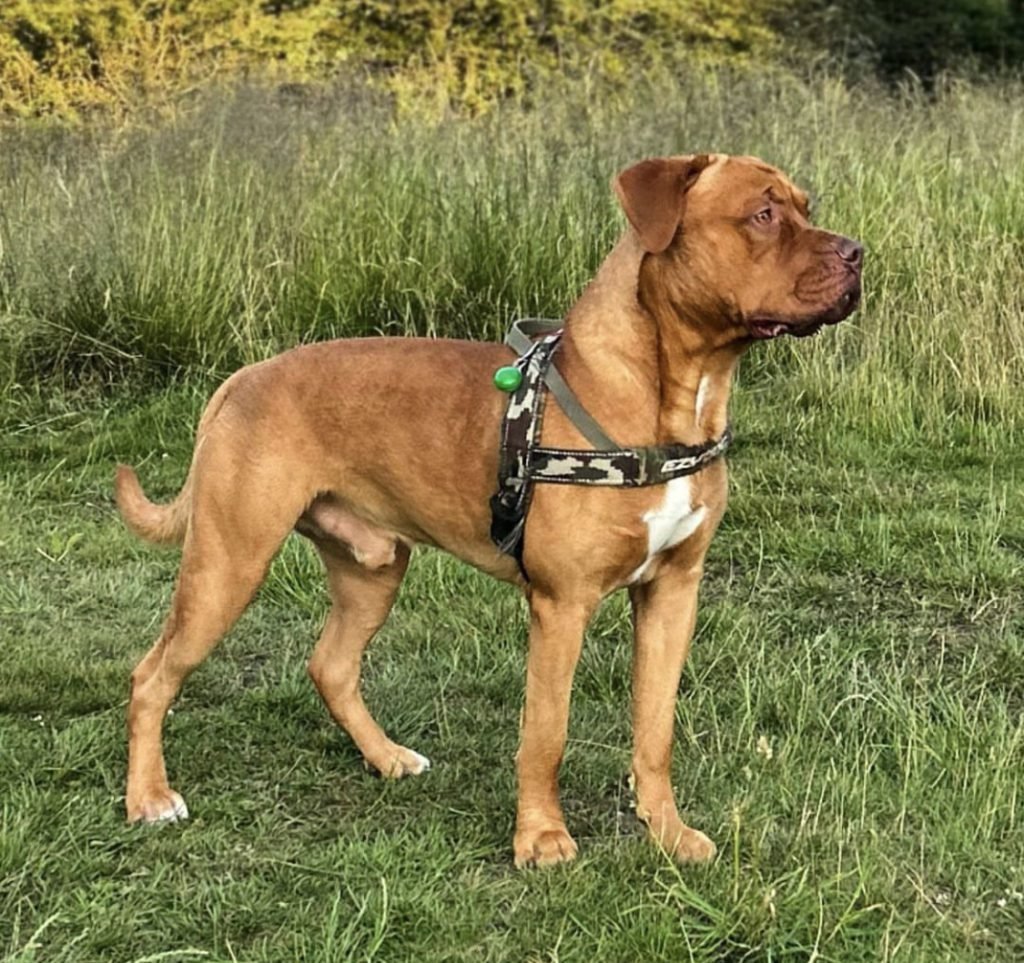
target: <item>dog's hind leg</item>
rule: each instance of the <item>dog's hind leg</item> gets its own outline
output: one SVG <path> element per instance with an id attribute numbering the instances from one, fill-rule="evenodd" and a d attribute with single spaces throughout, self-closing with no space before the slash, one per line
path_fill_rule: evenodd
<path id="1" fill-rule="evenodd" d="M 128 821 L 175 821 L 188 815 L 183 799 L 168 784 L 162 748 L 162 727 L 165 716 L 187 675 L 200 664 L 243 612 L 265 575 L 269 563 L 302 510 L 301 504 L 290 511 L 287 498 L 266 499 L 266 492 L 245 485 L 242 491 L 223 485 L 220 475 L 213 485 L 195 491 L 178 577 L 169 612 L 159 639 L 133 672 L 128 713 L 129 751 L 126 808 Z"/>
<path id="2" fill-rule="evenodd" d="M 410 550 L 403 542 L 395 542 L 393 561 L 372 568 L 357 561 L 343 550 L 318 542 L 318 547 L 326 568 L 332 605 L 320 638 L 308 666 L 309 674 L 333 718 L 349 734 L 368 764 L 388 778 L 422 774 L 431 765 L 425 757 L 392 741 L 369 713 L 360 691 L 361 659 L 366 646 L 387 618 L 408 564 Z"/>

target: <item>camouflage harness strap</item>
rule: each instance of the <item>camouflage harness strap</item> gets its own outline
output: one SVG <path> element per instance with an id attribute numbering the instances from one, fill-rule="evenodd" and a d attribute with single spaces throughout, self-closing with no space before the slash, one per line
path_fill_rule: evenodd
<path id="1" fill-rule="evenodd" d="M 505 341 L 521 355 L 515 363 L 523 375 L 520 385 L 511 393 L 502 426 L 497 492 L 491 499 L 492 520 L 491 538 L 502 552 L 515 557 L 525 578 L 522 558 L 524 529 L 534 483 L 627 487 L 641 487 L 663 484 L 671 480 L 696 473 L 721 456 L 733 440 L 728 427 L 721 437 L 695 446 L 676 444 L 630 448 L 619 447 L 584 409 L 552 362 L 562 337 L 561 322 L 533 319 L 516 322 Z M 549 448 L 538 446 L 546 398 L 545 384 L 584 437 L 595 446 L 595 450 Z"/>

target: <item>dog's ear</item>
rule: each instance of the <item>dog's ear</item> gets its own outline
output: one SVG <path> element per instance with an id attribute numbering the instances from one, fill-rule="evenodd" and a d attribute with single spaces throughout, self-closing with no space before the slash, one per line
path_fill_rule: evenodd
<path id="1" fill-rule="evenodd" d="M 700 174 L 712 161 L 706 153 L 692 156 L 647 159 L 622 171 L 614 181 L 614 188 L 626 216 L 638 235 L 646 251 L 653 254 L 661 253 L 669 247 L 681 222 L 686 192 Z"/>

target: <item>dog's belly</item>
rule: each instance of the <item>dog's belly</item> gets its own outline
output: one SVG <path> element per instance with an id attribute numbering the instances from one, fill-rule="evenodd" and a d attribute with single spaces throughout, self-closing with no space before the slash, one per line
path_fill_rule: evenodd
<path id="1" fill-rule="evenodd" d="M 682 476 L 667 483 L 661 503 L 641 516 L 647 528 L 648 541 L 646 558 L 627 580 L 630 584 L 644 581 L 650 575 L 653 562 L 660 553 L 681 543 L 697 530 L 705 516 L 705 506 L 694 506 L 692 502 L 691 478 Z"/>

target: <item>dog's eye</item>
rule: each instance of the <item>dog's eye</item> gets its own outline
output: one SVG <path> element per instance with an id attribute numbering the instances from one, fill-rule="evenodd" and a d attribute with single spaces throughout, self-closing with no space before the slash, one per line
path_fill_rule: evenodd
<path id="1" fill-rule="evenodd" d="M 761 226 L 769 226 L 773 220 L 773 211 L 770 205 L 755 214 L 753 218 L 754 222 Z"/>

